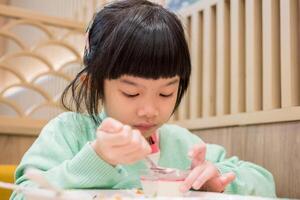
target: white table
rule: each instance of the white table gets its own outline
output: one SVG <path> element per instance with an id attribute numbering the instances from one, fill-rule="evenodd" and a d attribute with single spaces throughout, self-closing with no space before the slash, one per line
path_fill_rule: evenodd
<path id="1" fill-rule="evenodd" d="M 126 199 L 144 199 L 146 198 L 142 190 L 137 189 L 123 190 L 63 190 L 57 191 L 46 189 L 38 188 L 24 187 L 13 184 L 8 183 L 0 182 L 0 188 L 12 189 L 24 194 L 27 200 L 96 200 L 113 199 L 117 200 Z M 222 193 L 202 192 L 189 191 L 180 197 L 164 197 L 158 196 L 151 199 L 190 199 L 213 200 L 223 199 L 230 200 L 272 200 L 272 198 L 265 198 L 263 197 L 249 196 L 231 195 Z"/>
<path id="2" fill-rule="evenodd" d="M 150 199 L 152 198 L 146 198 L 141 190 L 136 189 L 126 190 L 69 190 L 57 191 L 46 189 L 38 188 L 24 187 L 13 184 L 8 183 L 0 182 L 0 188 L 12 189 L 24 194 L 27 200 L 100 200 L 113 199 L 117 200 L 130 199 Z M 181 197 L 163 197 L 157 196 L 151 199 L 191 199 L 212 200 L 226 199 L 227 200 L 274 200 L 271 198 L 267 198 L 252 196 L 248 196 L 232 195 L 221 193 L 201 192 L 189 191 Z"/>
<path id="3" fill-rule="evenodd" d="M 81 195 L 84 193 L 90 195 L 91 198 L 99 199 L 119 199 L 150 199 L 152 198 L 146 198 L 143 194 L 139 194 L 138 190 L 132 189 L 134 190 L 77 190 L 67 191 L 69 192 L 75 195 L 77 195 L 75 194 Z M 218 200 L 220 199 L 225 200 L 223 199 L 230 200 L 272 200 L 272 198 L 257 197 L 253 196 L 248 196 L 232 195 L 220 193 L 202 192 L 198 192 L 190 191 L 183 197 L 156 197 L 152 199 L 192 199 L 211 200 Z"/>

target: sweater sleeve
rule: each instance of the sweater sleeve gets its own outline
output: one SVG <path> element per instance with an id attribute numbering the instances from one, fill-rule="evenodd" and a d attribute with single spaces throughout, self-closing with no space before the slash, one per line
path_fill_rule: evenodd
<path id="1" fill-rule="evenodd" d="M 70 116 L 61 116 L 49 122 L 43 129 L 40 135 L 24 156 L 16 171 L 15 177 L 16 179 L 16 184 L 23 185 L 33 185 L 26 178 L 24 175 L 24 170 L 28 167 L 33 167 L 41 170 L 46 179 L 56 186 L 67 189 L 70 188 L 112 188 L 119 180 L 123 176 L 116 166 L 114 167 L 104 161 L 95 153 L 81 129 L 74 125 L 76 123 L 70 123 Z M 13 194 L 11 199 L 23 199 L 19 195 Z M 84 140 L 85 144 L 81 145 Z"/>
<path id="2" fill-rule="evenodd" d="M 225 149 L 221 146 L 213 144 L 207 144 L 206 160 L 211 161 L 217 167 L 221 174 L 229 172 L 234 172 L 236 176 L 235 180 L 230 184 L 226 187 L 225 192 L 230 194 L 251 195 L 269 197 L 276 197 L 275 187 L 275 183 L 272 174 L 267 170 L 262 167 L 257 165 L 250 162 L 240 160 L 235 156 L 227 158 Z M 177 126 L 173 126 L 172 130 L 176 130 L 177 140 L 180 138 L 180 143 L 184 145 L 188 150 L 194 145 L 202 142 L 200 137 L 192 133 L 188 130 Z M 182 145 L 181 147 L 181 152 L 185 149 Z M 174 135 L 175 131 L 171 133 Z M 170 137 L 172 135 L 167 135 Z M 186 155 L 187 153 L 182 154 Z"/>
<path id="3" fill-rule="evenodd" d="M 234 172 L 236 176 L 235 180 L 229 185 L 227 187 L 225 191 L 226 193 L 246 195 L 252 195 L 270 197 L 276 197 L 275 186 L 274 180 L 272 174 L 268 171 L 262 167 L 249 162 L 239 160 L 238 157 L 234 156 L 226 159 L 226 152 L 224 148 L 220 146 L 212 144 L 207 144 L 207 155 L 206 159 L 212 161 L 216 166 L 219 170 L 221 174 L 229 172 Z"/>

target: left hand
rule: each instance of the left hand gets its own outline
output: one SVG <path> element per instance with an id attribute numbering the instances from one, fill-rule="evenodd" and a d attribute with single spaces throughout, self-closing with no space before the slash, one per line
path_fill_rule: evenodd
<path id="1" fill-rule="evenodd" d="M 221 175 L 219 171 L 215 165 L 209 161 L 205 160 L 206 151 L 206 147 L 205 143 L 202 144 L 194 145 L 193 149 L 189 152 L 189 156 L 192 158 L 192 162 L 191 167 L 192 170 L 188 177 L 185 180 L 181 188 L 181 192 L 185 192 L 192 188 L 196 190 L 199 190 L 213 192 L 223 192 L 228 184 L 232 182 L 235 178 L 235 174 L 232 172 Z"/>

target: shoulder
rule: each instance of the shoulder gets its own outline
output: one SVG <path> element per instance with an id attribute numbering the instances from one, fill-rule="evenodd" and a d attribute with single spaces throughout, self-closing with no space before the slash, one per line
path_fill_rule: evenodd
<path id="1" fill-rule="evenodd" d="M 60 114 L 55 118 L 54 119 L 54 120 L 65 121 L 63 122 L 74 121 L 80 121 L 78 120 L 90 122 L 92 121 L 92 118 L 91 117 L 87 115 L 74 112 L 64 112 Z"/>
<path id="2" fill-rule="evenodd" d="M 173 124 L 164 124 L 160 129 L 160 141 L 162 141 L 164 145 L 168 144 L 169 146 L 173 146 L 175 143 L 179 148 L 183 148 L 186 146 L 191 148 L 194 144 L 198 144 L 199 142 L 203 142 L 200 137 L 192 133 L 187 129 L 177 125 Z M 218 145 L 214 144 L 206 143 L 207 151 L 207 156 L 206 154 L 207 159 L 213 162 L 217 162 L 226 158 L 226 151 L 223 146 Z"/>
<path id="3" fill-rule="evenodd" d="M 163 124 L 165 125 L 161 126 L 159 130 L 165 134 L 175 134 L 174 137 L 175 135 L 178 136 L 183 135 L 185 136 L 187 134 L 191 134 L 191 132 L 187 129 L 183 127 L 179 126 L 175 124 Z"/>
<path id="4" fill-rule="evenodd" d="M 74 126 L 74 127 L 83 126 L 95 126 L 95 124 L 90 116 L 73 112 L 66 112 L 59 114 L 59 115 L 48 122 L 47 126 L 66 126 L 70 128 Z"/>
<path id="5" fill-rule="evenodd" d="M 77 113 L 73 112 L 65 112 L 60 114 L 56 117 L 49 121 L 46 125 L 42 130 L 40 135 L 64 135 L 66 138 L 68 134 L 71 138 L 72 136 L 76 138 L 79 136 L 82 137 L 89 137 L 87 138 L 93 137 L 94 133 L 95 128 L 96 130 L 96 125 L 92 119 L 92 118 L 87 115 Z"/>
<path id="6" fill-rule="evenodd" d="M 159 130 L 161 140 L 164 140 L 173 141 L 177 143 L 188 143 L 192 144 L 197 143 L 202 140 L 200 138 L 200 137 L 192 133 L 187 129 L 183 127 L 179 126 L 175 124 L 164 124 Z"/>

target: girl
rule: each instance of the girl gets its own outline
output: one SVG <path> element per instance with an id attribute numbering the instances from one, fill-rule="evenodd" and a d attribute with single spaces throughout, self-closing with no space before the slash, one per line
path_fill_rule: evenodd
<path id="1" fill-rule="evenodd" d="M 95 15 L 91 25 L 87 32 L 87 42 L 84 58 L 84 68 L 69 85 L 63 94 L 62 101 L 65 106 L 70 109 L 75 106 L 77 113 L 71 112 L 64 113 L 49 122 L 43 129 L 39 137 L 24 156 L 16 172 L 16 183 L 25 186 L 35 185 L 24 177 L 24 170 L 30 166 L 42 170 L 45 177 L 56 186 L 64 188 L 100 188 L 121 189 L 141 187 L 139 180 L 138 172 L 146 166 L 144 158 L 149 155 L 159 155 L 158 165 L 168 167 L 192 170 L 180 189 L 184 192 L 191 189 L 215 192 L 223 192 L 248 195 L 275 196 L 273 177 L 267 170 L 248 162 L 239 161 L 236 157 L 225 159 L 225 150 L 220 146 L 209 144 L 205 145 L 198 137 L 192 134 L 187 130 L 178 126 L 165 124 L 178 106 L 188 86 L 191 70 L 191 66 L 188 48 L 181 23 L 175 15 L 160 6 L 145 0 L 126 0 L 113 3 L 105 7 Z M 14 194 L 11 199 L 22 199 L 21 195 Z M 103 110 L 99 112 L 99 105 L 102 104 Z"/>

